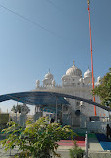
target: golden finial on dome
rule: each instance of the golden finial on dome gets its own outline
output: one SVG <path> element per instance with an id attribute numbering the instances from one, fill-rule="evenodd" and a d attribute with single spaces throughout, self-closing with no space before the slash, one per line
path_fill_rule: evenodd
<path id="1" fill-rule="evenodd" d="M 87 0 L 87 4 L 89 5 L 90 4 L 90 0 Z"/>
<path id="2" fill-rule="evenodd" d="M 73 61 L 73 67 L 74 65 L 74 59 Z"/>

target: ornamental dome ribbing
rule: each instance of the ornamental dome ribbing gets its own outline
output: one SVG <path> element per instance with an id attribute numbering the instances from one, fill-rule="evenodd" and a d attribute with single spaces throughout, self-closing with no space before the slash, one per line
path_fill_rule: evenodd
<path id="1" fill-rule="evenodd" d="M 66 71 L 66 75 L 75 76 L 80 76 L 81 78 L 82 74 L 82 71 L 74 65 Z"/>
<path id="2" fill-rule="evenodd" d="M 47 79 L 51 80 L 49 79 L 53 80 L 53 76 L 49 71 L 45 76 L 44 78 Z"/>

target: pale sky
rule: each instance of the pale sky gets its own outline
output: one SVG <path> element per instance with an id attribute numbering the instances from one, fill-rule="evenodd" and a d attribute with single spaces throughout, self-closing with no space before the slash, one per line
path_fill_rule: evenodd
<path id="1" fill-rule="evenodd" d="M 87 0 L 0 0 L 0 70 L 1 74 L 0 81 L 0 95 L 4 94 L 16 92 L 20 92 L 27 91 L 35 89 L 35 82 L 38 78 L 41 83 L 46 73 L 50 70 L 53 75 L 55 80 L 57 84 L 61 84 L 61 78 L 65 73 L 67 69 L 73 65 L 73 60 L 75 61 L 75 65 L 83 71 L 83 76 L 89 65 L 90 70 L 91 68 L 90 41 L 89 40 L 89 26 L 87 4 Z M 111 4 L 111 0 L 91 0 L 90 7 L 91 17 L 92 39 L 93 55 L 94 73 L 95 79 L 99 76 L 103 77 L 108 70 L 111 66 Z M 5 112 L 8 107 L 9 112 L 14 103 L 8 102 L 1 102 L 0 106 Z"/>

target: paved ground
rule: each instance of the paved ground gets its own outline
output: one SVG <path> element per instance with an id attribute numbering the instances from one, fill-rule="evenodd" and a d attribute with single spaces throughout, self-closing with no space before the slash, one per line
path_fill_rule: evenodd
<path id="1" fill-rule="evenodd" d="M 89 138 L 89 152 L 90 158 L 111 158 L 111 152 L 107 151 L 104 151 L 101 146 L 96 137 L 92 137 L 94 138 Z M 73 146 L 59 146 L 58 150 L 56 151 L 61 154 L 61 158 L 69 158 L 69 149 L 73 148 L 71 147 Z M 10 151 L 6 152 L 4 150 L 1 145 L 0 148 L 0 158 L 9 158 L 14 157 L 14 154 L 18 152 L 18 149 L 17 148 L 12 151 L 11 152 L 11 157 L 10 155 Z M 84 150 L 85 150 L 85 147 L 80 147 Z"/>
<path id="2" fill-rule="evenodd" d="M 14 157 L 14 154 L 18 152 L 18 149 L 17 148 L 11 151 L 12 152 L 8 151 L 9 152 L 4 151 L 4 150 L 0 145 L 0 158 L 9 158 Z M 70 146 L 60 146 L 57 151 L 57 153 L 61 154 L 61 158 L 69 158 L 69 149 L 73 148 Z M 83 147 L 83 149 L 84 149 L 84 148 Z M 56 157 L 55 156 L 55 158 L 56 158 Z"/>
<path id="3" fill-rule="evenodd" d="M 89 152 L 92 152 L 95 151 L 93 152 L 98 151 L 104 151 L 97 139 L 98 138 L 90 138 L 88 139 L 89 145 Z"/>
<path id="4" fill-rule="evenodd" d="M 111 158 L 111 153 L 107 151 L 108 152 L 102 151 L 97 151 L 98 148 L 98 150 L 102 148 L 100 147 L 99 149 L 99 145 L 94 142 L 93 146 L 92 144 L 90 144 L 93 148 L 92 149 L 94 150 L 90 150 L 89 148 L 89 152 L 90 158 Z M 73 147 L 69 146 L 71 147 L 67 146 L 69 147 L 65 146 L 61 146 L 63 147 L 59 147 L 57 152 L 60 154 L 61 154 L 61 158 L 70 158 L 69 155 L 69 149 Z M 0 158 L 12 158 L 13 157 L 14 158 L 14 154 L 17 153 L 18 149 L 13 149 L 15 150 L 11 151 L 11 155 L 10 157 L 10 152 L 9 151 L 7 152 L 4 151 L 3 148 L 0 147 Z M 95 143 L 95 147 L 94 149 L 94 145 Z M 57 158 L 56 156 L 55 158 Z"/>
<path id="5" fill-rule="evenodd" d="M 10 157 L 10 158 L 14 156 L 16 152 L 17 154 L 18 150 L 17 148 L 12 151 L 7 151 L 7 152 L 3 149 L 1 145 L 0 146 L 0 158 L 9 158 Z M 10 156 L 10 155 L 11 155 L 12 156 Z"/>
<path id="6" fill-rule="evenodd" d="M 59 146 L 58 151 L 57 149 L 57 153 L 61 154 L 61 158 L 69 158 L 69 149 L 73 148 L 71 147 L 73 146 Z M 1 147 L 3 146 L 0 146 L 0 158 L 9 158 L 14 157 L 14 154 L 18 152 L 18 149 L 17 148 L 11 151 L 12 152 L 8 151 L 9 152 L 3 151 L 5 150 Z M 84 149 L 84 147 L 81 148 Z M 55 158 L 57 158 L 56 156 Z"/>
<path id="7" fill-rule="evenodd" d="M 69 149 L 73 148 L 73 146 L 59 146 L 57 153 L 61 154 L 61 158 L 70 158 L 69 155 Z M 85 147 L 80 147 L 84 150 L 85 150 Z M 57 158 L 57 157 L 56 156 L 56 158 Z"/>
<path id="8" fill-rule="evenodd" d="M 89 158 L 111 158 L 111 152 L 109 151 L 104 151 L 99 142 L 97 139 L 98 138 L 89 138 Z"/>

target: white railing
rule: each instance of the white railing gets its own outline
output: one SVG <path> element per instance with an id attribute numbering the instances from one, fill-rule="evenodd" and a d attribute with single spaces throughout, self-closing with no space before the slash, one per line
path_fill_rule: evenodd
<path id="1" fill-rule="evenodd" d="M 92 122 L 87 121 L 86 124 L 87 129 L 91 132 L 95 132 L 93 133 L 97 132 L 98 133 L 102 133 L 106 134 L 106 127 L 108 123 L 110 126 L 111 122 L 95 121 L 90 121 Z"/>

